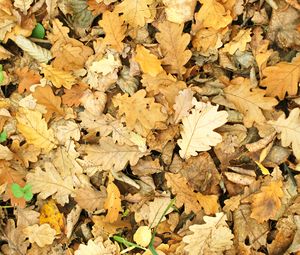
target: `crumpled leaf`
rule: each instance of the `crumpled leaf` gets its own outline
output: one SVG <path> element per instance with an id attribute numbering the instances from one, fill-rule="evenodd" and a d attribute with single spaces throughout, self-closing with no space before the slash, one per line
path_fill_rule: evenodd
<path id="1" fill-rule="evenodd" d="M 232 55 L 238 50 L 241 52 L 245 51 L 246 49 L 247 43 L 251 41 L 251 29 L 247 29 L 243 30 L 243 29 L 238 32 L 238 33 L 230 42 L 224 45 L 223 51 L 227 52 Z"/>
<path id="2" fill-rule="evenodd" d="M 206 223 L 201 225 L 195 224 L 190 226 L 189 228 L 194 234 L 184 236 L 182 241 L 187 244 L 183 249 L 190 255 L 215 254 L 223 254 L 226 250 L 230 249 L 233 243 L 232 238 L 234 237 L 226 222 L 227 218 L 225 214 L 223 212 L 217 213 L 215 217 L 204 216 L 203 219 Z"/>
<path id="3" fill-rule="evenodd" d="M 76 250 L 74 254 L 77 255 L 115 255 L 119 254 L 118 247 L 109 240 L 111 239 L 109 239 L 104 242 L 103 243 L 102 237 L 99 237 L 94 240 L 90 239 L 87 243 L 87 245 L 83 244 L 80 244 L 78 250 Z"/>
<path id="4" fill-rule="evenodd" d="M 181 134 L 182 139 L 176 140 L 180 148 L 179 155 L 180 153 L 181 158 L 186 159 L 190 158 L 192 156 L 197 156 L 199 151 L 206 151 L 217 144 L 222 141 L 222 136 L 212 130 L 216 128 L 221 126 L 227 122 L 228 113 L 225 111 L 217 111 L 218 106 L 214 106 L 210 104 L 206 104 L 195 100 L 193 105 L 197 104 L 196 105 L 195 109 L 192 109 L 190 114 L 182 119 L 183 127 Z"/>
<path id="5" fill-rule="evenodd" d="M 180 24 L 190 20 L 193 19 L 194 11 L 195 5 L 196 7 L 197 0 L 163 0 L 163 2 L 165 6 L 165 11 L 167 16 L 167 20 L 176 23 Z"/>
<path id="6" fill-rule="evenodd" d="M 27 12 L 30 7 L 30 6 L 33 2 L 33 0 L 15 0 L 14 2 L 14 6 L 20 10 L 24 15 L 27 15 Z"/>

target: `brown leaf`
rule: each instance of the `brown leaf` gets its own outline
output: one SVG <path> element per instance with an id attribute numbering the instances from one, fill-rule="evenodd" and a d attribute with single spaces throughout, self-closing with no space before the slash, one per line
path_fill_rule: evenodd
<path id="1" fill-rule="evenodd" d="M 30 87 L 31 85 L 39 83 L 39 82 L 41 78 L 40 74 L 33 70 L 29 70 L 29 68 L 27 67 L 25 67 L 21 69 L 19 68 L 15 70 L 15 71 L 18 77 L 20 82 L 19 81 L 18 91 L 19 93 L 23 93 L 25 91 L 29 92 L 30 91 Z"/>

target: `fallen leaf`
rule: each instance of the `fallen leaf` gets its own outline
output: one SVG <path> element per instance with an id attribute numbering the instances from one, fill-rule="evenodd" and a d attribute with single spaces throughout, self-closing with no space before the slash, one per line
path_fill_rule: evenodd
<path id="1" fill-rule="evenodd" d="M 40 225 L 36 224 L 31 226 L 26 227 L 23 231 L 24 235 L 28 237 L 30 243 L 35 243 L 40 247 L 44 247 L 44 246 L 52 244 L 52 243 L 55 238 L 56 231 L 55 230 L 51 228 L 49 224 L 43 224 L 39 226 Z"/>

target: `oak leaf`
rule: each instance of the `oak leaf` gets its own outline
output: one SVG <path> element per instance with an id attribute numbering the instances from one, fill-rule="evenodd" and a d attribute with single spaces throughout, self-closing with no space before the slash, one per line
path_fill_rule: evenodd
<path id="1" fill-rule="evenodd" d="M 143 72 L 152 76 L 156 76 L 157 75 L 163 71 L 160 60 L 157 57 L 144 47 L 140 45 L 137 45 L 136 50 L 136 54 L 134 58 L 136 62 L 138 62 Z"/>
<path id="2" fill-rule="evenodd" d="M 145 25 L 145 24 L 149 22 L 152 15 L 151 11 L 149 7 L 154 1 L 155 0 L 125 0 L 115 6 L 115 11 L 119 13 L 123 13 L 123 17 L 126 22 L 133 27 L 141 27 Z"/>
<path id="3" fill-rule="evenodd" d="M 80 188 L 75 191 L 75 200 L 81 208 L 82 208 L 88 211 L 88 212 L 92 212 L 96 210 L 97 209 L 103 209 L 104 201 L 106 199 L 107 195 L 106 189 L 102 186 L 100 191 L 94 189 L 90 187 L 83 187 L 85 188 Z"/>
<path id="4" fill-rule="evenodd" d="M 284 194 L 282 188 L 282 182 L 280 181 L 273 181 L 269 184 L 265 186 L 261 187 L 261 192 L 258 193 L 253 195 L 251 204 L 252 210 L 250 217 L 255 219 L 256 220 L 260 223 L 262 223 L 276 216 L 276 214 L 281 207 L 281 198 Z"/>
<path id="5" fill-rule="evenodd" d="M 105 12 L 108 8 L 108 7 L 104 2 L 100 2 L 97 0 L 89 0 L 87 1 L 88 9 L 93 12 L 91 13 L 95 16 L 99 16 L 98 15 Z"/>
<path id="6" fill-rule="evenodd" d="M 202 5 L 198 13 L 195 14 L 195 17 L 198 22 L 204 27 L 212 28 L 218 30 L 218 29 L 227 27 L 232 21 L 232 18 L 230 14 L 230 11 L 226 10 L 223 5 L 216 0 L 199 0 Z"/>
<path id="7" fill-rule="evenodd" d="M 186 159 L 190 158 L 192 156 L 197 156 L 199 151 L 207 151 L 213 146 L 217 145 L 222 139 L 221 135 L 214 131 L 213 130 L 221 126 L 227 122 L 228 113 L 225 111 L 217 111 L 218 106 L 214 106 L 210 104 L 207 104 L 194 100 L 195 109 L 192 109 L 190 114 L 182 119 L 183 127 L 181 134 L 182 138 L 177 141 L 180 148 L 179 155 L 180 153 L 181 158 Z"/>
<path id="8" fill-rule="evenodd" d="M 175 99 L 179 92 L 181 90 L 186 88 L 186 86 L 185 82 L 181 81 L 179 81 L 174 77 L 170 74 L 165 73 L 167 72 L 163 72 L 154 77 L 150 75 L 146 74 L 145 73 L 142 77 L 142 85 L 146 87 L 146 91 L 152 94 L 156 95 L 160 93 L 165 96 L 166 99 L 170 107 L 175 104 Z"/>
<path id="9" fill-rule="evenodd" d="M 231 81 L 231 85 L 225 88 L 224 90 L 226 98 L 235 105 L 235 106 L 244 116 L 244 123 L 246 127 L 251 127 L 254 122 L 260 123 L 264 123 L 265 119 L 262 110 L 272 110 L 277 103 L 277 99 L 270 97 L 265 97 L 266 91 L 259 88 L 252 88 L 251 83 L 250 85 L 250 80 L 242 78 L 243 77 L 238 77 Z"/>
<path id="10" fill-rule="evenodd" d="M 109 171 L 107 170 L 114 171 L 119 171 L 123 170 L 126 166 L 128 162 L 132 165 L 135 165 L 138 161 L 140 157 L 144 156 L 144 153 L 140 152 L 137 146 L 129 146 L 125 144 L 123 145 L 116 143 L 109 137 L 102 137 L 99 142 L 99 145 L 82 145 L 80 150 L 88 155 L 84 156 L 85 161 L 90 165 L 99 166 L 102 170 Z"/>
<path id="11" fill-rule="evenodd" d="M 189 88 L 181 91 L 180 90 L 178 96 L 176 96 L 175 101 L 175 105 L 174 103 L 173 108 L 175 111 L 172 122 L 175 124 L 179 123 L 183 118 L 189 115 L 189 112 L 190 110 L 193 106 L 192 101 L 194 92 Z"/>
<path id="12" fill-rule="evenodd" d="M 19 68 L 15 70 L 15 72 L 17 75 L 19 79 L 18 91 L 19 93 L 23 93 L 25 91 L 29 92 L 30 90 L 30 86 L 34 84 L 36 84 L 40 82 L 41 77 L 38 72 L 33 71 L 35 70 L 31 70 L 27 67 L 23 67 L 25 68 Z"/>
<path id="13" fill-rule="evenodd" d="M 61 107 L 61 99 L 59 96 L 55 96 L 50 86 L 46 85 L 45 87 L 37 87 L 34 92 L 33 95 L 39 104 L 41 104 L 45 106 L 47 110 L 47 112 L 45 115 L 45 120 L 48 122 L 54 113 L 56 117 L 61 117 L 65 116 L 64 110 Z"/>
<path id="14" fill-rule="evenodd" d="M 186 49 L 186 48 L 190 41 L 190 35 L 186 33 L 182 34 L 183 30 L 183 24 L 178 24 L 167 21 L 159 24 L 158 28 L 160 32 L 156 34 L 156 38 L 159 43 L 163 53 L 164 57 L 162 60 L 162 64 L 165 65 L 168 72 L 178 74 L 180 75 L 184 73 L 186 69 L 184 66 L 188 61 L 192 55 L 191 51 Z"/>
<path id="15" fill-rule="evenodd" d="M 13 54 L 11 53 L 2 46 L 0 44 L 0 60 L 5 60 L 11 57 Z"/>
<path id="16" fill-rule="evenodd" d="M 66 71 L 55 68 L 50 65 L 44 65 L 46 64 L 42 65 L 43 69 L 42 69 L 41 73 L 43 73 L 45 78 L 51 82 L 56 88 L 64 87 L 68 89 L 71 89 L 72 85 L 75 84 L 75 77 L 73 77 L 71 73 Z"/>
<path id="17" fill-rule="evenodd" d="M 104 11 L 106 12 L 103 13 L 102 19 L 103 20 L 99 21 L 99 24 L 103 29 L 105 33 L 104 43 L 108 44 L 109 45 L 118 52 L 120 53 L 123 51 L 124 45 L 121 41 L 125 38 L 126 26 L 125 27 L 124 22 L 123 18 L 119 16 L 117 12 Z"/>
<path id="18" fill-rule="evenodd" d="M 36 147 L 42 149 L 46 152 L 50 152 L 56 145 L 56 140 L 55 142 L 54 134 L 52 129 L 48 129 L 46 121 L 42 118 L 42 114 L 40 112 L 29 110 L 25 108 L 19 108 L 19 110 L 16 117 L 17 121 L 17 127 L 19 131 L 23 134 L 26 139 L 27 143 L 32 144 Z"/>
<path id="19" fill-rule="evenodd" d="M 183 205 L 185 206 L 184 210 L 188 215 L 192 210 L 195 214 L 201 211 L 201 207 L 197 200 L 196 193 L 194 193 L 192 189 L 188 186 L 187 181 L 181 174 L 178 174 L 166 173 L 165 178 L 166 178 L 168 187 L 170 187 L 172 191 L 172 193 L 176 195 L 176 206 L 180 207 Z"/>
<path id="20" fill-rule="evenodd" d="M 87 243 L 87 245 L 83 244 L 80 244 L 78 250 L 76 250 L 74 254 L 77 255 L 115 255 L 119 254 L 119 250 L 116 245 L 111 242 L 110 239 L 109 239 L 104 242 L 103 241 L 102 237 L 99 237 L 94 240 L 90 239 Z"/>
<path id="21" fill-rule="evenodd" d="M 183 242 L 187 244 L 184 249 L 189 255 L 215 254 L 223 254 L 226 250 L 230 249 L 233 243 L 232 239 L 234 237 L 231 231 L 226 222 L 227 216 L 222 212 L 220 213 L 216 213 L 215 217 L 204 216 L 203 219 L 206 223 L 201 225 L 195 224 L 190 226 L 189 229 L 194 233 L 190 235 L 186 235 L 183 239 Z"/>
<path id="22" fill-rule="evenodd" d="M 100 73 L 104 76 L 114 72 L 116 68 L 117 70 L 121 65 L 119 58 L 114 56 L 112 53 L 109 53 L 101 59 L 97 61 L 94 61 L 91 66 L 90 69 L 92 72 Z"/>
<path id="23" fill-rule="evenodd" d="M 27 15 L 27 12 L 33 2 L 33 0 L 15 0 L 14 2 L 14 6 L 20 10 L 24 15 Z"/>
<path id="24" fill-rule="evenodd" d="M 281 142 L 282 146 L 286 147 L 290 145 L 291 145 L 294 154 L 299 161 L 300 159 L 300 109 L 298 108 L 294 108 L 290 113 L 288 117 L 289 118 L 285 118 L 285 114 L 283 114 L 275 121 L 271 121 L 267 122 L 269 123 L 274 127 L 277 132 L 282 133 L 280 134 Z"/>
<path id="25" fill-rule="evenodd" d="M 44 167 L 45 171 L 38 167 L 33 172 L 29 172 L 26 177 L 29 184 L 32 185 L 32 193 L 40 193 L 38 195 L 41 199 L 45 199 L 51 196 L 60 204 L 63 205 L 69 202 L 69 195 L 74 193 L 72 177 L 68 176 L 63 179 L 55 168 L 52 163 L 46 161 Z"/>
<path id="26" fill-rule="evenodd" d="M 146 90 L 140 90 L 133 94 L 130 98 L 127 93 L 123 95 L 119 94 L 115 96 L 112 100 L 115 107 L 119 107 L 118 113 L 121 117 L 124 113 L 127 126 L 130 130 L 133 130 L 138 122 L 147 130 L 149 131 L 154 128 L 157 123 L 166 119 L 166 114 L 161 112 L 162 105 L 154 102 L 154 98 L 145 98 L 146 94 Z"/>
<path id="27" fill-rule="evenodd" d="M 31 243 L 35 243 L 40 247 L 44 247 L 44 246 L 52 244 L 52 243 L 55 238 L 56 231 L 52 228 L 51 228 L 49 224 L 43 224 L 39 226 L 38 224 L 34 224 L 36 225 L 29 226 L 24 229 L 23 232 L 29 239 L 30 244 Z"/>
<path id="28" fill-rule="evenodd" d="M 251 41 L 251 29 L 247 29 L 243 30 L 243 29 L 238 32 L 238 33 L 230 42 L 224 45 L 223 51 L 227 52 L 232 55 L 238 50 L 241 51 L 245 51 L 246 49 L 247 43 Z"/>
<path id="29" fill-rule="evenodd" d="M 167 20 L 176 23 L 180 24 L 193 19 L 194 11 L 195 5 L 196 7 L 197 0 L 164 0 L 162 1 L 165 6 L 165 10 L 167 18 Z"/>
<path id="30" fill-rule="evenodd" d="M 77 86 L 77 84 L 71 87 L 73 88 L 69 89 L 68 89 L 64 91 L 65 93 L 66 94 L 62 95 L 62 102 L 68 106 L 79 106 L 81 102 L 80 101 L 81 97 L 84 95 L 84 91 L 87 89 L 87 85 L 83 83 L 79 83 Z"/>
<path id="31" fill-rule="evenodd" d="M 263 69 L 262 73 L 265 78 L 262 79 L 260 84 L 265 87 L 267 87 L 266 91 L 266 95 L 275 97 L 276 95 L 280 100 L 284 99 L 286 93 L 291 96 L 297 94 L 298 88 L 298 83 L 300 79 L 300 54 L 298 54 L 292 61 L 291 63 L 285 62 L 280 62 L 274 66 L 270 66 Z"/>

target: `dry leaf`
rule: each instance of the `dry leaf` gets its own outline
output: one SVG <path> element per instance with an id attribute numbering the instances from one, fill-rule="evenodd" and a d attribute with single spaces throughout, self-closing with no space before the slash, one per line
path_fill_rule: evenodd
<path id="1" fill-rule="evenodd" d="M 56 145 L 56 143 L 52 129 L 48 129 L 46 121 L 42 118 L 42 114 L 40 112 L 29 110 L 25 108 L 19 108 L 19 110 L 16 117 L 17 121 L 17 127 L 19 131 L 23 134 L 26 139 L 27 143 L 32 144 L 36 147 L 42 149 L 46 152 L 50 152 Z"/>
<path id="2" fill-rule="evenodd" d="M 180 90 L 178 96 L 176 96 L 175 101 L 175 105 L 174 103 L 173 108 L 175 111 L 172 122 L 175 124 L 179 123 L 183 118 L 189 115 L 189 112 L 190 110 L 193 106 L 192 101 L 194 92 L 189 88 L 181 91 Z"/>
<path id="3" fill-rule="evenodd" d="M 19 93 L 23 93 L 25 91 L 29 92 L 30 90 L 30 86 L 34 84 L 38 84 L 40 81 L 41 77 L 38 73 L 33 70 L 29 70 L 29 68 L 27 67 L 25 67 L 21 69 L 19 68 L 16 70 L 15 71 L 19 79 L 19 83 L 18 90 Z"/>
<path id="4" fill-rule="evenodd" d="M 261 85 L 268 88 L 266 90 L 266 95 L 276 97 L 274 96 L 278 96 L 282 100 L 287 92 L 291 96 L 297 94 L 298 88 L 298 84 L 300 77 L 300 54 L 298 54 L 292 61 L 291 63 L 285 62 L 281 62 L 273 66 L 269 66 L 262 70 L 262 73 L 265 78 L 261 80 Z"/>
<path id="5" fill-rule="evenodd" d="M 184 66 L 188 61 L 191 57 L 192 54 L 191 51 L 186 49 L 186 48 L 190 41 L 190 35 L 186 33 L 182 34 L 183 29 L 183 25 L 180 25 L 166 21 L 159 24 L 158 28 L 160 32 L 156 34 L 156 38 L 159 43 L 163 53 L 164 57 L 161 64 L 166 65 L 166 69 L 171 73 L 175 73 L 180 75 L 184 73 L 186 69 Z"/>
<path id="6" fill-rule="evenodd" d="M 119 213 L 121 210 L 121 203 L 120 192 L 118 188 L 113 182 L 113 178 L 110 176 L 108 185 L 107 186 L 107 197 L 104 203 L 104 209 L 107 209 L 106 220 L 110 223 L 116 222 L 119 217 Z"/>
<path id="7" fill-rule="evenodd" d="M 55 230 L 51 228 L 49 224 L 43 224 L 39 226 L 39 225 L 36 224 L 31 226 L 26 227 L 23 231 L 24 235 L 25 235 L 29 238 L 29 242 L 31 243 L 35 243 L 40 247 L 44 247 L 44 246 L 52 244 L 52 243 L 55 238 L 56 231 Z"/>
<path id="8" fill-rule="evenodd" d="M 274 127 L 277 132 L 281 133 L 280 138 L 281 136 L 281 140 L 282 146 L 286 147 L 290 145 L 291 145 L 294 153 L 297 159 L 300 160 L 300 109 L 298 108 L 294 108 L 290 113 L 288 118 L 285 118 L 285 114 L 283 114 L 275 121 L 271 121 L 267 122 L 269 123 Z"/>
<path id="9" fill-rule="evenodd" d="M 240 30 L 236 36 L 228 43 L 224 45 L 223 51 L 227 52 L 232 55 L 238 50 L 238 51 L 242 52 L 246 50 L 247 43 L 251 41 L 251 35 L 250 37 L 251 32 L 251 29 L 248 29 L 244 30 Z"/>
<path id="10" fill-rule="evenodd" d="M 264 123 L 266 119 L 263 114 L 262 110 L 272 110 L 277 103 L 277 99 L 269 97 L 265 97 L 266 91 L 258 88 L 252 88 L 249 80 L 240 77 L 231 81 L 231 85 L 225 88 L 224 91 L 227 99 L 234 104 L 239 111 L 244 114 L 244 123 L 246 127 L 250 127 L 253 125 L 254 121 L 258 123 Z"/>
<path id="11" fill-rule="evenodd" d="M 90 239 L 87 243 L 87 245 L 83 244 L 80 244 L 78 250 L 76 250 L 74 254 L 77 255 L 115 255 L 119 254 L 117 246 L 110 241 L 110 239 L 109 239 L 104 242 L 103 241 L 102 237 L 98 237 L 98 238 L 94 240 Z"/>
<path id="12" fill-rule="evenodd" d="M 192 109 L 190 114 L 182 119 L 183 127 L 181 134 L 182 139 L 179 139 L 177 142 L 180 148 L 179 155 L 180 153 L 181 158 L 186 159 L 190 158 L 192 156 L 197 156 L 199 151 L 206 151 L 217 144 L 222 141 L 222 137 L 217 133 L 213 130 L 221 126 L 227 122 L 228 113 L 224 111 L 217 112 L 218 106 L 214 106 L 196 101 L 193 105 L 197 104 L 195 109 Z"/>
<path id="13" fill-rule="evenodd" d="M 272 181 L 271 183 L 266 186 L 261 187 L 261 192 L 258 193 L 253 195 L 252 200 L 251 209 L 252 207 L 252 212 L 250 216 L 256 220 L 260 223 L 261 223 L 274 217 L 280 208 L 281 206 L 281 199 L 279 198 L 283 197 L 282 185 L 282 181 Z"/>
<path id="14" fill-rule="evenodd" d="M 199 225 L 192 225 L 188 228 L 194 233 L 190 235 L 186 235 L 183 239 L 183 242 L 187 243 L 184 249 L 189 255 L 215 254 L 223 254 L 226 250 L 230 249 L 233 243 L 231 239 L 234 237 L 226 222 L 227 217 L 222 213 L 216 213 L 216 217 L 203 216 L 203 220 L 205 221 L 205 224 Z"/>
<path id="15" fill-rule="evenodd" d="M 144 47 L 140 45 L 137 45 L 136 52 L 135 61 L 139 63 L 143 72 L 152 76 L 156 76 L 163 71 L 160 60 L 153 54 L 151 54 L 149 50 L 148 50 Z"/>
<path id="16" fill-rule="evenodd" d="M 167 16 L 167 20 L 171 21 L 172 22 L 180 24 L 193 19 L 194 9 L 196 5 L 197 1 L 195 0 L 163 0 L 163 4 L 165 5 L 165 11 Z"/>

